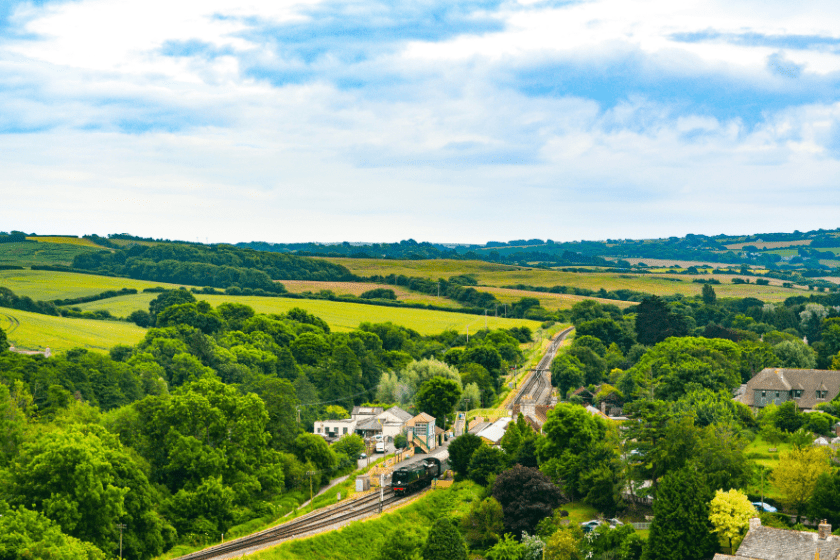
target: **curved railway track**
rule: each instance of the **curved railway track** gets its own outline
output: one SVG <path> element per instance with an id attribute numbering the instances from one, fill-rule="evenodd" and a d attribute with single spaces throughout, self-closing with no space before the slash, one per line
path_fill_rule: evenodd
<path id="1" fill-rule="evenodd" d="M 548 378 L 543 374 L 548 371 L 561 342 L 571 333 L 574 327 L 570 327 L 556 334 L 548 349 L 539 362 L 533 373 L 522 386 L 515 398 L 508 406 L 512 409 L 514 405 L 518 404 L 526 396 L 530 396 L 537 405 L 546 403 L 550 397 L 552 391 L 552 387 Z"/>
<path id="2" fill-rule="evenodd" d="M 378 512 L 380 506 L 379 499 L 379 492 L 375 492 L 327 510 L 319 510 L 277 526 L 225 543 L 180 557 L 178 560 L 205 560 L 214 559 L 218 560 L 240 556 L 271 545 L 278 544 L 282 541 L 314 533 L 333 526 Z M 386 507 L 402 499 L 394 495 L 389 487 L 385 490 L 382 508 Z"/>

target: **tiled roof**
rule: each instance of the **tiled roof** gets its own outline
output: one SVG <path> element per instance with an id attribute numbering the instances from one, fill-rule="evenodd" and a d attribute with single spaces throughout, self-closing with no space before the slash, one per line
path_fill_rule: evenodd
<path id="1" fill-rule="evenodd" d="M 824 540 L 818 540 L 818 533 L 781 529 L 760 526 L 749 530 L 737 551 L 736 559 L 744 557 L 759 560 L 813 560 L 818 549 L 820 560 L 836 560 L 840 554 L 840 537 L 829 536 Z"/>
<path id="2" fill-rule="evenodd" d="M 406 426 L 414 426 L 417 422 L 428 423 L 434 422 L 435 418 L 426 413 L 421 413 L 406 422 Z"/>
<path id="3" fill-rule="evenodd" d="M 737 399 L 748 406 L 755 406 L 754 397 L 754 390 L 788 391 L 792 388 L 803 391 L 801 397 L 793 399 L 801 409 L 813 409 L 816 404 L 830 401 L 840 393 L 840 371 L 836 370 L 765 368 L 753 377 L 747 384 L 746 392 Z M 817 399 L 816 390 L 827 391 L 826 397 L 822 399 Z"/>
<path id="4" fill-rule="evenodd" d="M 412 415 L 404 410 L 396 406 L 393 406 L 385 411 L 405 422 L 411 419 Z"/>

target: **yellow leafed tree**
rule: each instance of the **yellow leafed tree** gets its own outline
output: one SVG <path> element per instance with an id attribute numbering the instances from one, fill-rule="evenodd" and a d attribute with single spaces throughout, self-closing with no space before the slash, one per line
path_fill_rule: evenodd
<path id="1" fill-rule="evenodd" d="M 781 455 L 779 464 L 774 470 L 770 477 L 772 482 L 781 493 L 783 503 L 797 512 L 797 522 L 799 516 L 811 497 L 819 476 L 830 471 L 829 459 L 830 455 L 830 450 L 824 447 L 813 446 L 793 450 Z"/>
<path id="2" fill-rule="evenodd" d="M 715 532 L 721 537 L 728 540 L 730 549 L 734 550 L 743 538 L 749 527 L 749 519 L 758 515 L 756 510 L 746 495 L 734 488 L 728 491 L 718 490 L 710 505 L 710 520 L 715 528 Z"/>

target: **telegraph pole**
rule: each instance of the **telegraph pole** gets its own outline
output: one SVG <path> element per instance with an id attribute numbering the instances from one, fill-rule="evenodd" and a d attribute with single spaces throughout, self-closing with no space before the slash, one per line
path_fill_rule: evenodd
<path id="1" fill-rule="evenodd" d="M 312 505 L 313 496 L 312 479 L 313 476 L 319 472 L 317 471 L 307 471 L 307 473 L 306 473 L 309 478 L 310 484 L 310 505 Z"/>
<path id="2" fill-rule="evenodd" d="M 116 525 L 119 530 L 120 530 L 119 551 L 119 558 L 122 559 L 122 550 L 123 530 L 128 527 L 127 526 L 127 525 L 120 523 Z"/>

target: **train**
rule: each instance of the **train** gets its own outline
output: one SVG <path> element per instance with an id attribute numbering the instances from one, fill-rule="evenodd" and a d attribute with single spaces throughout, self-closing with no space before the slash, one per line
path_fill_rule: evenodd
<path id="1" fill-rule="evenodd" d="M 435 457 L 428 457 L 421 460 L 401 467 L 393 471 L 391 479 L 391 487 L 395 495 L 405 495 L 430 485 L 432 480 L 442 475 L 445 469 L 445 464 L 439 459 Z"/>

